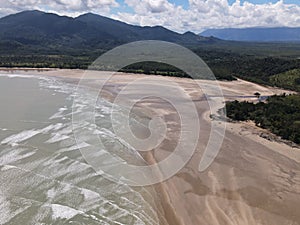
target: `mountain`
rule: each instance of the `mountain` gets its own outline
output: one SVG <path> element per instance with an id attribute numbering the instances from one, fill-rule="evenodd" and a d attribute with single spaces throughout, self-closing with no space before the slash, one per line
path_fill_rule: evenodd
<path id="1" fill-rule="evenodd" d="M 213 42 L 217 40 L 213 38 L 205 38 L 189 32 L 184 34 L 177 33 L 160 26 L 150 27 L 146 27 L 136 26 L 91 13 L 88 13 L 75 18 L 37 11 L 25 11 L 19 13 L 7 16 L 0 19 L 0 46 L 14 46 L 17 48 L 22 48 L 22 46 L 42 47 L 48 49 L 58 49 L 59 47 L 70 48 L 86 48 L 91 49 L 112 47 L 124 43 L 141 40 L 160 40 L 183 44 L 195 44 L 205 42 Z"/>
<path id="2" fill-rule="evenodd" d="M 211 36 L 225 40 L 240 41 L 263 42 L 296 42 L 300 41 L 300 28 L 279 27 L 277 28 L 237 28 L 215 29 L 210 29 L 203 32 L 200 35 L 207 37 L 211 37 Z"/>

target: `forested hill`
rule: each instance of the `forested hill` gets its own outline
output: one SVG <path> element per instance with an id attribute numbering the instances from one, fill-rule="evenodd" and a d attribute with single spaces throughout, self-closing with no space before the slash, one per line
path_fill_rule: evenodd
<path id="1" fill-rule="evenodd" d="M 172 31 L 160 26 L 150 27 L 143 27 L 131 25 L 95 14 L 88 13 L 75 18 L 68 17 L 39 11 L 25 11 L 23 12 L 7 16 L 0 19 L 0 44 L 8 46 L 7 50 L 14 48 L 22 49 L 30 47 L 43 47 L 48 49 L 58 49 L 59 47 L 68 48 L 85 48 L 89 49 L 102 48 L 109 48 L 124 43 L 140 40 L 160 40 L 183 44 L 196 44 L 200 42 L 213 42 L 217 40 L 213 38 L 205 38 L 189 32 L 185 34 L 180 34 Z"/>

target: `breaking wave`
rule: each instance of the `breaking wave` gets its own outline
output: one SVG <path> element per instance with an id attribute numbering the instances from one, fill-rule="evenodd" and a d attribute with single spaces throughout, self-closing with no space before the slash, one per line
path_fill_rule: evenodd
<path id="1" fill-rule="evenodd" d="M 59 79 L 47 77 L 27 76 L 25 78 L 40 79 L 35 91 L 48 90 L 50 97 L 54 94 L 63 96 L 65 104 L 58 108 L 54 114 L 40 123 L 45 125 L 41 127 L 34 127 L 35 123 L 32 123 L 31 129 L 18 131 L 11 131 L 9 127 L 1 128 L 0 153 L 0 224 L 90 224 L 152 224 L 159 224 L 158 218 L 152 196 L 151 190 L 143 188 L 134 189 L 123 183 L 117 184 L 106 179 L 96 172 L 86 162 L 80 152 L 80 148 L 90 147 L 89 137 L 85 137 L 83 141 L 76 143 L 73 134 L 73 129 L 83 130 L 95 125 L 86 123 L 72 125 L 72 107 L 74 95 L 78 101 L 74 103 L 73 113 L 81 114 L 89 104 L 89 92 L 83 88 L 75 93 L 76 87 Z M 100 98 L 96 106 L 97 133 L 111 149 L 111 154 L 118 154 L 128 163 L 144 164 L 143 159 L 135 149 L 118 136 L 114 135 L 110 127 L 109 114 L 112 104 Z M 9 78 L 18 79 L 24 78 L 23 75 L 8 75 Z M 34 122 L 37 118 L 31 118 Z"/>

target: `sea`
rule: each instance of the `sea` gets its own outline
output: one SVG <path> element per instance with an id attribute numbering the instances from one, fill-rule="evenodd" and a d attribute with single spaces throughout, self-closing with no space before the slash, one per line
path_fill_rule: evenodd
<path id="1" fill-rule="evenodd" d="M 0 211 L 0 224 L 24 225 L 57 224 L 91 225 L 96 224 L 120 224 L 133 225 L 160 224 L 151 190 L 143 187 L 131 187 L 124 183 L 114 182 L 97 173 L 85 160 L 81 153 L 80 149 L 90 146 L 87 142 L 76 143 L 73 131 L 86 128 L 89 124 L 72 124 L 72 112 L 79 114 L 83 112 L 84 107 L 88 106 L 91 96 L 88 88 L 80 87 L 65 81 L 59 78 L 33 75 L 0 74 Z M 96 108 L 96 117 L 98 133 L 109 146 L 114 155 L 117 151 L 126 161 L 142 163 L 142 159 L 132 147 L 119 137 L 113 134 L 110 127 L 109 114 L 113 105 L 104 99 L 98 98 Z M 120 121 L 122 121 L 122 108 L 120 108 Z"/>

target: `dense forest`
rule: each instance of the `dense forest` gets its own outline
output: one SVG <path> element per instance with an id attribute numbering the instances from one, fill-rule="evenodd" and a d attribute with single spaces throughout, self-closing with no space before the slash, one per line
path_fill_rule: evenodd
<path id="1" fill-rule="evenodd" d="M 237 50 L 220 49 L 211 46 L 210 48 L 204 47 L 190 48 L 205 61 L 214 73 L 217 79 L 224 80 L 234 80 L 236 77 L 262 84 L 273 85 L 286 88 L 293 89 L 293 86 L 282 85 L 282 82 L 274 82 L 274 76 L 280 74 L 296 69 L 300 69 L 300 60 L 293 57 L 290 58 L 279 55 L 273 56 L 266 55 L 264 56 L 250 55 L 242 53 Z M 0 67 L 32 67 L 39 68 L 43 67 L 56 68 L 73 68 L 86 69 L 96 59 L 108 49 L 103 49 L 91 51 L 72 51 L 67 49 L 58 51 L 49 52 L 36 49 L 37 52 L 33 53 L 25 52 L 19 52 L 16 48 L 13 52 L 11 48 L 10 52 L 5 53 L 0 51 Z M 172 76 L 187 77 L 184 73 L 178 69 L 168 65 L 150 62 L 145 62 L 127 66 L 121 70 L 124 72 L 143 73 L 150 74 L 156 74 Z"/>
<path id="2" fill-rule="evenodd" d="M 288 95 L 290 96 L 282 95 L 276 95 L 268 98 L 266 102 L 260 102 L 256 104 L 249 102 L 240 102 L 236 101 L 232 102 L 228 102 L 226 105 L 226 112 L 228 117 L 234 120 L 241 121 L 245 121 L 249 120 L 254 121 L 257 126 L 268 129 L 273 133 L 283 138 L 294 142 L 300 145 L 300 95 Z"/>

